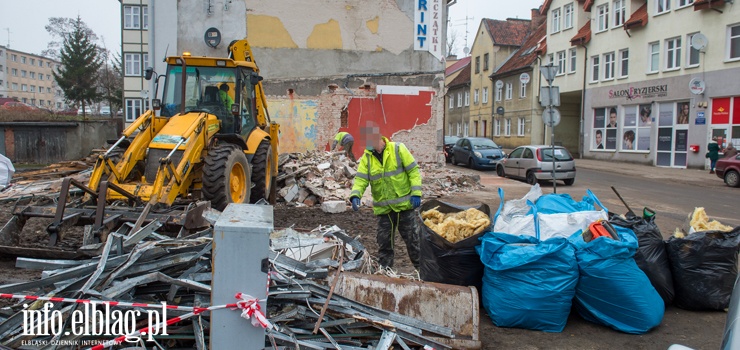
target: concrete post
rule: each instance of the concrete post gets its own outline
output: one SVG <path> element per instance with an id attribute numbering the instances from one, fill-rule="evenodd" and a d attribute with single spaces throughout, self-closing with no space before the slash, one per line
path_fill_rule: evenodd
<path id="1" fill-rule="evenodd" d="M 274 229 L 273 208 L 269 205 L 229 204 L 216 222 L 213 235 L 212 264 L 213 271 L 211 300 L 213 305 L 222 305 L 236 302 L 235 294 L 239 292 L 261 299 L 266 299 L 267 291 L 267 274 L 261 271 L 262 261 L 268 258 L 269 235 Z M 265 330 L 254 326 L 248 320 L 241 318 L 239 311 L 225 309 L 211 311 L 210 349 L 263 349 L 265 342 Z M 260 302 L 262 312 L 266 311 L 266 302 Z"/>

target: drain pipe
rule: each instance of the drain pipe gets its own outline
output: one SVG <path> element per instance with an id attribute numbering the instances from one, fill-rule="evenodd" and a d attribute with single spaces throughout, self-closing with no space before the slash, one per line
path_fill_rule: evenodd
<path id="1" fill-rule="evenodd" d="M 584 144 L 585 114 L 585 93 L 587 81 L 588 69 L 588 48 L 583 42 L 580 46 L 584 48 L 584 60 L 583 81 L 581 101 L 581 111 L 579 141 L 579 159 L 583 159 Z"/>

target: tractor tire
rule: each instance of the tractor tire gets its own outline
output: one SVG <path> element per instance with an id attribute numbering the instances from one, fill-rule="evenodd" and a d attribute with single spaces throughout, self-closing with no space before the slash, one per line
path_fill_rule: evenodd
<path id="1" fill-rule="evenodd" d="M 211 201 L 211 207 L 222 212 L 229 203 L 249 203 L 251 182 L 251 171 L 244 153 L 238 146 L 229 144 L 219 144 L 208 151 L 203 169 L 203 180 L 202 193 L 204 198 Z"/>
<path id="2" fill-rule="evenodd" d="M 251 180 L 254 185 L 251 191 L 250 203 L 255 203 L 263 198 L 269 202 L 272 188 L 274 185 L 274 180 L 270 175 L 270 169 L 272 166 L 272 148 L 269 140 L 263 140 L 259 145 L 252 159 L 252 171 Z"/>

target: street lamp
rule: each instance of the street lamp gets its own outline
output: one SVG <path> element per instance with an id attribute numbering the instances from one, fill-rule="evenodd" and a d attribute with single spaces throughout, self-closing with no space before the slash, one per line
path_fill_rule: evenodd
<path id="1" fill-rule="evenodd" d="M 557 193 L 556 187 L 555 164 L 554 129 L 555 125 L 553 105 L 552 84 L 559 69 L 559 67 L 551 62 L 546 65 L 540 65 L 540 71 L 542 75 L 548 83 L 548 104 L 547 109 L 549 114 L 549 118 L 547 122 L 551 128 L 551 146 L 552 168 L 552 173 L 553 193 Z"/>

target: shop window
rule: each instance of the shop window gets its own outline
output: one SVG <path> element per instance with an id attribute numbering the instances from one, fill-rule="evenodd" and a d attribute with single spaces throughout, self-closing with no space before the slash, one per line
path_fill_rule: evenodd
<path id="1" fill-rule="evenodd" d="M 624 114 L 621 121 L 622 126 L 621 135 L 621 144 L 620 149 L 623 151 L 649 151 L 651 142 L 652 112 L 652 106 L 649 104 L 644 104 L 640 105 L 624 106 Z"/>
<path id="2" fill-rule="evenodd" d="M 598 108 L 594 110 L 593 133 L 593 140 L 591 146 L 591 150 L 609 150 L 614 151 L 617 147 L 618 114 L 617 106 L 612 107 Z"/>

